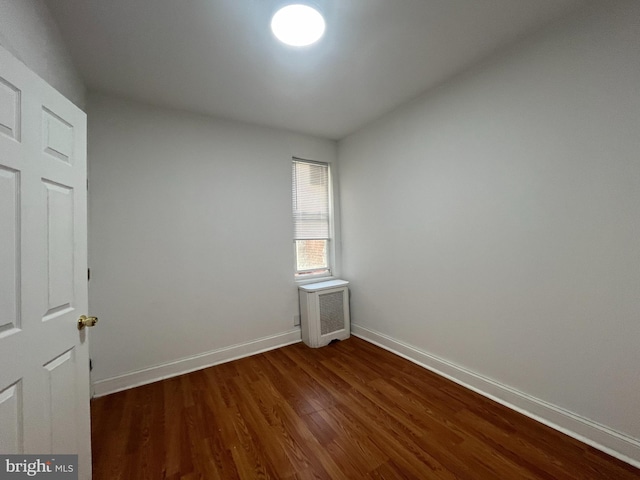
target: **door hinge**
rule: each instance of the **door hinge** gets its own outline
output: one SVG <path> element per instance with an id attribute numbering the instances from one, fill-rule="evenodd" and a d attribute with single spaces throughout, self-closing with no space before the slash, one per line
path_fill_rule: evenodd
<path id="1" fill-rule="evenodd" d="M 87 270 L 87 280 L 90 281 L 91 277 L 91 272 L 89 267 Z"/>
<path id="2" fill-rule="evenodd" d="M 89 371 L 92 371 L 93 368 L 92 363 L 92 359 L 89 359 Z"/>

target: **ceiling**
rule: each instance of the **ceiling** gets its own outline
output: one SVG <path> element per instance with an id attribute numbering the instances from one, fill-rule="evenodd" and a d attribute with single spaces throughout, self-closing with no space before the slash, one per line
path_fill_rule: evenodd
<path id="1" fill-rule="evenodd" d="M 584 4 L 584 0 L 318 0 L 311 2 L 320 8 L 326 18 L 327 30 L 319 44 L 302 48 L 285 47 L 274 38 L 269 29 L 270 18 L 279 6 L 296 1 L 268 0 L 46 0 L 88 90 L 113 93 L 148 103 L 296 131 L 337 140 L 477 62 L 498 49 L 541 28 L 547 23 Z"/>

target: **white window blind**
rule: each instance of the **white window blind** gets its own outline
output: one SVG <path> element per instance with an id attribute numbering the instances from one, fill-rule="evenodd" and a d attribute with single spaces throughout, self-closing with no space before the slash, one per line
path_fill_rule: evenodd
<path id="1" fill-rule="evenodd" d="M 296 275 L 329 272 L 329 264 L 330 216 L 329 183 L 329 164 L 318 163 L 294 159 L 293 164 L 292 198 L 293 204 L 294 238 L 296 245 Z"/>

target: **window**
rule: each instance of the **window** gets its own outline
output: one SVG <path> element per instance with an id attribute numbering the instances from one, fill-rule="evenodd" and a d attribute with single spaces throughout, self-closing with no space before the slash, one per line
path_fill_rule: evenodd
<path id="1" fill-rule="evenodd" d="M 293 205 L 294 235 L 295 256 L 296 264 L 295 276 L 299 279 L 315 276 L 327 276 L 331 274 L 330 260 L 331 256 L 331 213 L 329 164 L 295 159 L 293 163 L 292 197 Z"/>

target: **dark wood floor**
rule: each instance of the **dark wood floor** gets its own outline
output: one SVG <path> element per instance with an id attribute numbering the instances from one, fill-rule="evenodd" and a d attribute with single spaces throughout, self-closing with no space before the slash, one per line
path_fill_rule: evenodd
<path id="1" fill-rule="evenodd" d="M 96 480 L 136 479 L 245 479 L 262 478 L 285 479 L 399 478 L 414 479 L 640 479 L 640 471 L 366 342 L 353 338 L 318 350 L 298 344 L 97 399 L 92 402 L 94 476 Z"/>

